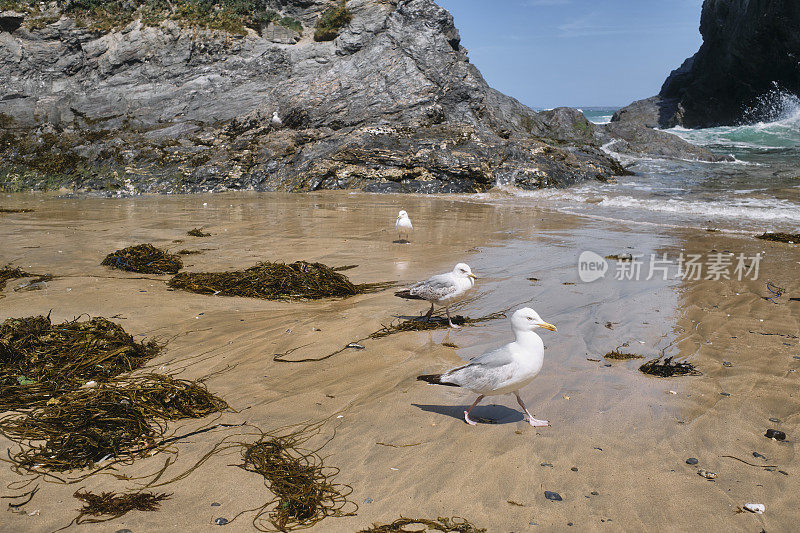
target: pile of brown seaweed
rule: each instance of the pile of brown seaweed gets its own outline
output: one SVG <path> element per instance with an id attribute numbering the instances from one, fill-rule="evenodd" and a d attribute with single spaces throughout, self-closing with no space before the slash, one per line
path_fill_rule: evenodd
<path id="1" fill-rule="evenodd" d="M 35 211 L 33 210 L 35 209 L 25 208 L 4 208 L 0 207 L 0 213 L 10 214 L 15 213 L 27 213 Z"/>
<path id="2" fill-rule="evenodd" d="M 186 235 L 197 237 L 207 237 L 212 235 L 209 233 L 205 233 L 199 228 L 192 228 L 194 229 L 188 231 Z"/>
<path id="3" fill-rule="evenodd" d="M 260 474 L 274 497 L 258 509 L 253 521 L 254 527 L 261 531 L 286 531 L 310 527 L 327 517 L 353 516 L 358 506 L 346 498 L 353 492 L 350 486 L 333 483 L 332 479 L 338 473 L 338 469 L 325 466 L 317 450 L 304 450 L 303 445 L 310 437 L 318 432 L 320 425 L 315 424 L 284 435 L 263 435 L 254 443 L 243 444 L 243 464 L 239 465 L 241 469 Z M 347 506 L 352 506 L 352 511 L 346 512 Z"/>
<path id="4" fill-rule="evenodd" d="M 439 517 L 436 521 L 425 519 L 414 519 L 402 517 L 389 524 L 380 525 L 375 524 L 370 528 L 359 531 L 358 533 L 405 533 L 431 531 L 438 531 L 448 533 L 485 533 L 487 529 L 476 527 L 465 519 L 459 517 L 447 518 Z M 414 529 L 406 529 L 407 526 L 414 526 Z M 423 530 L 418 527 L 423 525 Z"/>
<path id="5" fill-rule="evenodd" d="M 756 237 L 756 238 L 775 242 L 779 242 L 796 244 L 800 244 L 800 234 L 793 234 L 778 232 L 766 232 L 761 235 Z"/>
<path id="6" fill-rule="evenodd" d="M 75 320 L 52 325 L 49 315 L 23 318 L 9 318 L 0 325 L 0 410 L 28 408 L 42 405 L 65 392 L 77 389 L 89 381 L 106 381 L 121 374 L 138 368 L 160 352 L 161 347 L 154 340 L 147 343 L 137 343 L 121 326 L 102 317 L 96 317 L 86 321 Z"/>
<path id="7" fill-rule="evenodd" d="M 641 372 L 659 377 L 667 377 L 689 375 L 702 375 L 691 363 L 684 361 L 672 362 L 673 357 L 668 357 L 664 359 L 656 359 L 643 364 L 638 368 Z"/>
<path id="8" fill-rule="evenodd" d="M 18 267 L 14 268 L 9 265 L 0 268 L 0 291 L 4 289 L 8 280 L 17 279 L 33 276 L 27 273 Z"/>
<path id="9" fill-rule="evenodd" d="M 171 494 L 144 492 L 118 494 L 113 492 L 105 492 L 98 494 L 78 489 L 73 496 L 85 503 L 73 523 L 77 524 L 106 522 L 120 517 L 133 510 L 146 511 L 157 511 L 161 502 L 170 498 Z"/>
<path id="10" fill-rule="evenodd" d="M 179 273 L 168 282 L 170 287 L 197 293 L 230 296 L 239 296 L 275 300 L 298 299 L 317 299 L 335 297 L 346 297 L 373 291 L 395 285 L 391 282 L 355 285 L 346 276 L 323 264 L 298 261 L 290 264 L 267 262 L 260 263 L 243 271 L 236 271 L 209 273 Z"/>
<path id="11" fill-rule="evenodd" d="M 227 408 L 227 404 L 207 391 L 203 384 L 156 374 L 150 374 L 138 377 L 123 377 L 101 384 L 68 392 L 25 414 L 13 414 L 0 419 L 0 433 L 19 444 L 19 450 L 8 454 L 18 472 L 36 472 L 40 469 L 57 472 L 63 472 L 92 467 L 97 463 L 106 460 L 129 462 L 146 455 L 163 444 L 162 440 L 166 431 L 164 421 L 203 417 Z"/>
<path id="12" fill-rule="evenodd" d="M 398 333 L 412 331 L 423 331 L 450 328 L 447 317 L 435 315 L 428 319 L 422 317 L 404 320 L 384 326 L 379 330 L 370 334 L 369 338 L 375 339 L 384 337 Z M 460 315 L 453 316 L 452 319 L 453 324 L 460 326 L 479 323 L 507 317 L 505 312 L 498 312 L 475 318 L 471 318 Z"/>
<path id="13" fill-rule="evenodd" d="M 106 256 L 101 264 L 110 267 L 132 272 L 154 274 L 175 274 L 184 266 L 180 257 L 157 248 L 150 244 L 142 244 L 118 250 Z"/>

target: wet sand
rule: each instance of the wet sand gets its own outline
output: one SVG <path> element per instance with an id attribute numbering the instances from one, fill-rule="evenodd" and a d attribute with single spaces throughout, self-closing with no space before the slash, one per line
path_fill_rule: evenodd
<path id="1" fill-rule="evenodd" d="M 457 515 L 491 531 L 601 531 L 679 530 L 790 531 L 800 517 L 794 440 L 798 436 L 800 303 L 787 300 L 800 295 L 800 247 L 758 241 L 746 235 L 620 223 L 562 214 L 504 198 L 441 198 L 328 192 L 308 195 L 236 194 L 114 199 L 63 199 L 36 194 L 0 197 L 2 207 L 33 207 L 34 213 L 0 215 L 0 262 L 56 275 L 44 291 L 13 291 L 20 282 L 11 280 L 0 299 L 0 319 L 48 313 L 58 322 L 83 314 L 113 317 L 136 337 L 170 340 L 166 350 L 151 363 L 156 370 L 195 379 L 212 374 L 206 385 L 238 411 L 221 415 L 219 423 L 252 423 L 267 431 L 291 424 L 327 420 L 314 445 L 334 436 L 321 452 L 327 464 L 341 469 L 336 481 L 352 485 L 358 516 L 326 519 L 310 531 L 352 531 L 405 516 L 432 518 Z M 490 398 L 472 412 L 495 422 L 469 427 L 460 417 L 475 395 L 457 388 L 432 386 L 414 380 L 418 374 L 440 371 L 511 340 L 509 321 L 500 319 L 460 330 L 405 333 L 363 342 L 364 350 L 349 349 L 321 362 L 275 363 L 272 355 L 292 350 L 287 359 L 325 356 L 397 319 L 423 312 L 426 304 L 394 298 L 392 290 L 341 300 L 278 302 L 206 296 L 168 290 L 161 276 L 131 274 L 99 266 L 104 256 L 117 248 L 147 242 L 173 250 L 202 249 L 203 254 L 184 257 L 186 272 L 245 268 L 261 260 L 305 260 L 358 267 L 344 272 L 355 282 L 413 282 L 466 261 L 480 278 L 473 298 L 457 311 L 474 318 L 504 309 L 531 306 L 560 331 L 542 333 L 546 348 L 543 373 L 521 393 L 535 416 L 549 420 L 552 428 L 527 426 L 512 396 Z M 260 476 L 229 466 L 240 462 L 237 453 L 213 458 L 188 477 L 162 489 L 174 494 L 157 513 L 133 512 L 110 523 L 78 526 L 81 531 L 139 531 L 216 530 L 212 520 L 256 507 L 271 498 Z M 577 257 L 583 251 L 653 253 L 765 252 L 758 281 L 616 281 L 612 277 L 586 284 L 577 279 Z M 80 486 L 94 491 L 134 489 L 136 484 L 98 475 L 74 486 L 46 483 L 22 514 L 7 512 L 1 523 L 10 531 L 52 531 L 69 523 L 79 506 L 71 494 Z M 662 352 L 691 360 L 704 374 L 663 379 L 642 375 L 637 369 L 641 361 L 607 362 L 601 355 L 623 344 L 651 358 Z M 174 476 L 189 467 L 231 430 L 201 434 L 175 444 L 179 461 L 168 471 Z M 394 244 L 393 217 L 400 208 L 408 210 L 416 229 L 408 245 Z M 119 469 L 132 476 L 156 472 L 166 459 L 158 455 Z M 777 303 L 764 300 L 766 280 L 787 289 Z M 252 531 L 251 512 L 224 527 L 233 531 Z M 204 426 L 209 420 L 170 424 L 170 430 L 180 434 Z M 766 514 L 736 513 L 737 507 L 749 502 L 766 504 Z M 768 441 L 763 435 L 768 426 L 786 431 L 787 442 Z M 5 487 L 21 478 L 0 464 L 0 484 Z M 187 237 L 186 230 L 201 226 L 211 237 Z M 722 456 L 727 454 L 755 464 L 778 465 L 771 471 Z M 559 492 L 563 502 L 546 501 L 544 490 Z M 718 474 L 713 482 L 698 476 L 700 467 Z M 700 459 L 697 467 L 685 464 L 688 456 Z"/>

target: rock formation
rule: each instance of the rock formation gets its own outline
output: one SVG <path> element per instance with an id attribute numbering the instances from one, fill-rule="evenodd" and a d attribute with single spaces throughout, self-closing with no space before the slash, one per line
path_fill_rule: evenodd
<path id="1" fill-rule="evenodd" d="M 700 26 L 703 42 L 699 51 L 670 74 L 657 96 L 634 103 L 618 112 L 612 121 L 636 123 L 646 126 L 702 128 L 775 118 L 773 114 L 778 110 L 781 92 L 800 95 L 800 3 L 796 0 L 704 0 Z"/>

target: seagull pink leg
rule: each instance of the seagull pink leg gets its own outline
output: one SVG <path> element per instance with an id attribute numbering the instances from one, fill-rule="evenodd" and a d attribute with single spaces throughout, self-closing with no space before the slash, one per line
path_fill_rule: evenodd
<path id="1" fill-rule="evenodd" d="M 514 393 L 519 404 L 526 414 L 529 422 L 531 426 L 538 427 L 542 427 L 549 426 L 549 422 L 545 420 L 539 420 L 534 418 L 528 410 L 520 396 L 517 390 Z"/>
<path id="2" fill-rule="evenodd" d="M 464 417 L 466 422 L 471 425 L 473 426 L 477 425 L 477 422 L 473 421 L 469 416 L 469 414 L 474 407 L 484 398 L 484 395 L 480 395 L 469 408 L 469 409 L 464 412 Z"/>
<path id="3" fill-rule="evenodd" d="M 453 323 L 449 313 L 449 307 L 446 306 L 446 315 L 448 319 L 449 325 L 452 328 L 459 329 L 462 327 Z"/>

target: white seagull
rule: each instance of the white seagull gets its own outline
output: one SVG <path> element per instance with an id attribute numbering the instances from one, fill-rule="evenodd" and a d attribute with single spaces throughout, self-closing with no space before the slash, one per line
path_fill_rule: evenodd
<path id="1" fill-rule="evenodd" d="M 399 240 L 402 240 L 402 234 L 406 234 L 406 240 L 408 240 L 410 230 L 413 231 L 413 227 L 409 217 L 405 210 L 401 210 L 398 214 L 396 220 L 395 228 L 398 233 Z"/>
<path id="2" fill-rule="evenodd" d="M 281 119 L 279 116 L 277 111 L 274 111 L 270 122 L 273 128 L 278 128 L 282 127 L 283 124 Z"/>
<path id="3" fill-rule="evenodd" d="M 486 396 L 513 393 L 524 411 L 531 426 L 539 427 L 548 426 L 548 421 L 535 419 L 528 410 L 519 394 L 519 390 L 531 382 L 538 374 L 543 366 L 544 348 L 542 339 L 533 331 L 537 328 L 544 328 L 553 331 L 557 331 L 555 326 L 542 320 L 532 308 L 521 308 L 514 313 L 511 318 L 512 329 L 515 335 L 515 341 L 495 350 L 487 352 L 473 359 L 466 365 L 449 370 L 443 374 L 421 375 L 416 379 L 430 383 L 466 388 L 480 395 L 464 414 L 464 420 L 471 425 L 477 425 L 469 416 L 470 411 Z"/>
<path id="4" fill-rule="evenodd" d="M 434 309 L 434 304 L 444 305 L 449 324 L 453 328 L 461 327 L 453 324 L 449 312 L 449 306 L 462 299 L 467 291 L 473 287 L 477 278 L 472 272 L 469 266 L 464 263 L 458 263 L 451 272 L 435 275 L 428 279 L 414 284 L 410 288 L 395 292 L 395 296 L 407 299 L 417 299 L 431 302 L 431 308 L 424 317 L 429 321 Z"/>

